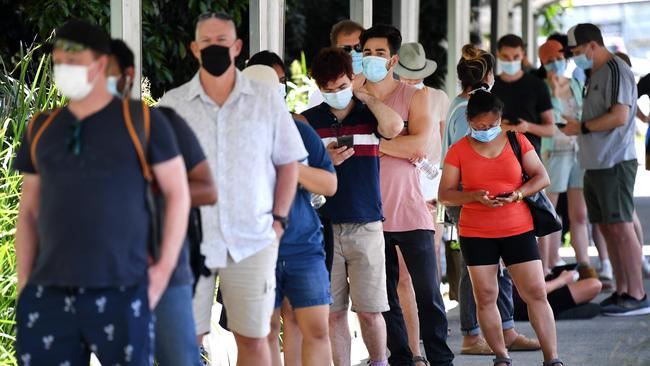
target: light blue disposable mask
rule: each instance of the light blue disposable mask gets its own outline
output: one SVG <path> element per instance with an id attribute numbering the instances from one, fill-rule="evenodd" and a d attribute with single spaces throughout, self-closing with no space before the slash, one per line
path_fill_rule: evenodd
<path id="1" fill-rule="evenodd" d="M 555 61 L 550 63 L 544 66 L 544 68 L 548 71 L 552 71 L 556 73 L 556 75 L 560 76 L 564 75 L 564 73 L 566 70 L 566 60 L 557 60 Z"/>
<path id="2" fill-rule="evenodd" d="M 107 79 L 106 87 L 109 92 L 110 93 L 114 96 L 122 99 L 122 95 L 120 91 L 118 91 L 118 86 L 117 86 L 119 78 L 115 76 L 108 76 Z"/>
<path id="3" fill-rule="evenodd" d="M 280 84 L 278 87 L 278 91 L 282 98 L 285 99 L 287 94 L 286 91 L 286 85 L 284 84 Z"/>
<path id="4" fill-rule="evenodd" d="M 586 54 L 583 53 L 575 57 L 574 56 L 574 61 L 578 67 L 584 70 L 592 69 L 593 65 L 593 60 L 587 58 Z"/>
<path id="5" fill-rule="evenodd" d="M 352 60 L 352 64 L 353 72 L 356 76 L 357 75 L 363 72 L 363 53 L 352 50 L 350 53 Z"/>
<path id="6" fill-rule="evenodd" d="M 352 98 L 353 94 L 352 90 L 352 86 L 334 93 L 322 93 L 323 98 L 326 103 L 331 107 L 335 109 L 340 110 L 346 108 L 349 104 Z"/>
<path id="7" fill-rule="evenodd" d="M 423 82 L 419 82 L 418 84 L 412 85 L 418 89 L 423 89 L 425 86 Z"/>
<path id="8" fill-rule="evenodd" d="M 362 58 L 363 72 L 364 75 L 368 81 L 376 83 L 381 81 L 385 79 L 388 73 L 387 64 L 388 64 L 388 60 L 384 58 L 376 56 L 366 56 Z"/>
<path id="9" fill-rule="evenodd" d="M 499 125 L 486 130 L 479 130 L 471 129 L 471 137 L 481 142 L 485 143 L 489 142 L 493 140 L 500 134 L 502 130 Z"/>
<path id="10" fill-rule="evenodd" d="M 505 73 L 511 76 L 513 76 L 518 73 L 521 69 L 521 62 L 520 60 L 512 61 L 506 61 L 498 60 L 500 70 Z"/>

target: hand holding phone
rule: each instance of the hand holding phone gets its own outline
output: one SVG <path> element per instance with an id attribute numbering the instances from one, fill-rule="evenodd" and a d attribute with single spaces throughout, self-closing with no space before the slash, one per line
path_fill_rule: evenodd
<path id="1" fill-rule="evenodd" d="M 354 144 L 354 140 L 352 135 L 345 135 L 347 136 L 343 136 L 337 137 L 337 147 L 341 147 L 345 146 L 348 148 L 353 148 Z"/>

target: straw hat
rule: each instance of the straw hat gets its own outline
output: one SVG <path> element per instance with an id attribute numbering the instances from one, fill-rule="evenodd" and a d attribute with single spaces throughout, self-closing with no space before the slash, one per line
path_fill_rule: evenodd
<path id="1" fill-rule="evenodd" d="M 242 70 L 242 74 L 252 80 L 259 82 L 272 88 L 276 88 L 280 86 L 280 82 L 276 72 L 273 68 L 265 65 L 258 64 L 249 66 Z"/>
<path id="2" fill-rule="evenodd" d="M 402 77 L 410 79 L 423 79 L 434 73 L 437 68 L 437 65 L 435 61 L 427 59 L 425 53 L 423 46 L 419 43 L 405 43 L 400 48 L 398 52 L 399 60 L 394 69 L 395 73 Z"/>

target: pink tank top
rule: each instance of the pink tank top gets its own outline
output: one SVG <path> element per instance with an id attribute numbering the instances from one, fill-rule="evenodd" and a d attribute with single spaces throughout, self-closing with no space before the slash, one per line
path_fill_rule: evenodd
<path id="1" fill-rule="evenodd" d="M 403 232 L 417 230 L 434 230 L 434 224 L 433 219 L 427 208 L 420 186 L 419 173 L 414 165 L 405 159 L 384 155 L 380 161 L 380 183 L 383 211 L 385 217 L 384 226 L 384 232 Z M 401 82 L 392 95 L 383 102 L 397 112 L 408 126 L 409 107 L 414 94 L 419 89 Z M 408 129 L 406 126 L 400 135 L 408 135 Z"/>

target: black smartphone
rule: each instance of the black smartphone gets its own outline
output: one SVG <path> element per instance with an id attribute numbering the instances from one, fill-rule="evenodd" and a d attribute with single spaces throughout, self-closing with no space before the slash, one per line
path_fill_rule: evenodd
<path id="1" fill-rule="evenodd" d="M 341 147 L 345 146 L 348 148 L 353 148 L 354 144 L 353 139 L 353 135 L 345 135 L 347 136 L 343 136 L 337 137 L 337 147 Z"/>
<path id="2" fill-rule="evenodd" d="M 513 192 L 505 192 L 494 196 L 496 198 L 507 198 L 511 196 Z"/>
<path id="3" fill-rule="evenodd" d="M 572 264 L 568 264 L 560 266 L 556 266 L 551 269 L 551 273 L 547 276 L 549 279 L 553 279 L 559 277 L 560 274 L 564 271 L 577 271 L 579 265 L 576 263 L 570 263 Z"/>

